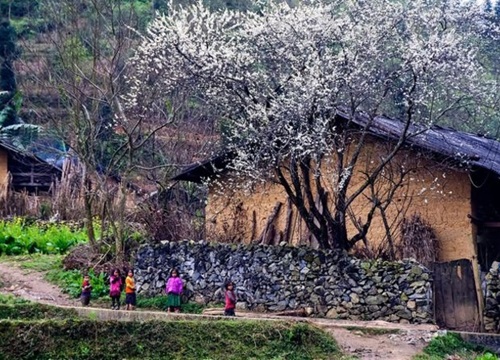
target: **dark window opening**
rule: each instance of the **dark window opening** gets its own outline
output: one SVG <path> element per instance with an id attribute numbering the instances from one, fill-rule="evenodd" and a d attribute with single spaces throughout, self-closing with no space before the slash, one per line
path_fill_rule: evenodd
<path id="1" fill-rule="evenodd" d="M 494 261 L 500 261 L 500 180 L 496 174 L 486 170 L 478 169 L 470 173 L 471 187 L 471 216 L 475 231 L 475 238 L 477 246 L 478 256 L 478 261 L 482 271 L 488 271 Z"/>

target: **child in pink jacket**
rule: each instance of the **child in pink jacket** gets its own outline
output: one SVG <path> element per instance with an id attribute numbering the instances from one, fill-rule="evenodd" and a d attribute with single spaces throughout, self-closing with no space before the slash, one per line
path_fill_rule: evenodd
<path id="1" fill-rule="evenodd" d="M 120 299 L 122 287 L 122 280 L 120 275 L 120 271 L 116 268 L 113 273 L 110 277 L 110 296 L 112 300 L 112 309 L 115 310 L 119 310 L 120 308 Z"/>
<path id="2" fill-rule="evenodd" d="M 174 311 L 176 312 L 180 312 L 181 304 L 181 300 L 180 296 L 183 290 L 183 281 L 179 277 L 178 271 L 174 268 L 171 272 L 171 275 L 167 282 L 166 287 L 166 292 L 168 297 L 167 300 L 167 311 L 170 312 Z"/>

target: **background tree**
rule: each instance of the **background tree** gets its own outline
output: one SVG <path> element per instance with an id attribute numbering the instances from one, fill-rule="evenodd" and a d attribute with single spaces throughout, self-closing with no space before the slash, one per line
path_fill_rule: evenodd
<path id="1" fill-rule="evenodd" d="M 58 1 L 44 0 L 39 2 L 39 15 L 50 24 L 50 31 L 38 35 L 37 41 L 46 47 L 47 53 L 42 57 L 32 51 L 32 42 L 25 42 L 25 58 L 36 57 L 38 61 L 24 62 L 24 66 L 29 69 L 23 77 L 23 86 L 27 89 L 36 87 L 40 92 L 37 98 L 31 90 L 30 106 L 38 111 L 32 120 L 45 126 L 52 135 L 62 140 L 70 149 L 67 163 L 79 168 L 78 172 L 81 177 L 83 205 L 90 243 L 95 244 L 94 216 L 100 216 L 104 233 L 108 229 L 115 240 L 116 252 L 120 258 L 123 254 L 123 245 L 125 237 L 125 201 L 130 172 L 135 160 L 135 152 L 146 142 L 147 136 L 139 124 L 130 122 L 122 110 L 120 96 L 123 91 L 123 76 L 126 72 L 125 62 L 135 37 L 132 27 L 137 27 L 140 21 L 138 11 L 130 1 Z M 46 104 L 40 103 L 40 98 L 51 99 Z"/>
<path id="2" fill-rule="evenodd" d="M 129 67 L 134 70 L 128 102 L 129 109 L 139 116 L 146 116 L 151 109 L 161 107 L 167 97 L 177 93 L 197 93 L 205 108 L 219 113 L 226 130 L 227 150 L 235 154 L 233 169 L 256 181 L 269 179 L 281 184 L 320 247 L 349 249 L 366 236 L 374 215 L 386 200 L 369 195 L 371 186 L 382 179 L 386 169 L 408 138 L 424 131 L 434 124 L 451 120 L 467 123 L 474 117 L 482 118 L 497 107 L 498 86 L 478 58 L 479 47 L 474 34 L 497 34 L 493 24 L 486 22 L 478 8 L 461 8 L 447 1 L 418 1 L 399 2 L 380 0 L 368 2 L 334 0 L 327 2 L 315 1 L 292 8 L 285 4 L 271 5 L 259 12 L 213 12 L 200 3 L 184 9 L 173 8 L 152 22 Z M 399 139 L 388 144 L 389 148 L 373 157 L 372 166 L 359 183 L 353 183 L 353 172 L 365 149 L 374 120 L 379 114 L 396 115 L 402 120 Z M 371 208 L 363 218 L 357 221 L 357 233 L 347 237 L 347 219 L 354 203 L 361 198 L 368 198 Z M 361 129 L 351 125 L 355 116 L 365 122 Z M 397 187 L 400 181 L 392 181 L 392 186 Z"/>
<path id="3" fill-rule="evenodd" d="M 201 116 L 195 102 L 181 96 L 173 96 L 154 109 L 154 116 L 137 117 L 124 111 L 122 97 L 126 90 L 125 77 L 129 71 L 126 61 L 137 39 L 136 29 L 142 29 L 153 10 L 149 1 L 98 0 L 65 1 L 40 0 L 36 17 L 45 19 L 47 31 L 24 39 L 22 66 L 24 70 L 20 85 L 29 96 L 26 102 L 31 111 L 29 119 L 48 130 L 53 137 L 61 140 L 69 150 L 63 155 L 67 158 L 65 170 L 73 169 L 73 178 L 79 180 L 83 203 L 76 199 L 71 202 L 64 200 L 66 210 L 60 214 L 63 218 L 74 217 L 83 209 L 90 242 L 95 245 L 95 231 L 92 220 L 99 217 L 104 235 L 114 238 L 117 257 L 123 257 L 124 245 L 129 233 L 128 224 L 135 206 L 127 201 L 132 198 L 142 196 L 159 188 L 160 192 L 168 190 L 165 185 L 169 173 L 182 157 L 191 156 L 182 161 L 191 161 L 205 144 L 204 129 L 196 125 Z M 152 197 L 138 218 L 153 219 L 164 206 L 151 204 Z"/>

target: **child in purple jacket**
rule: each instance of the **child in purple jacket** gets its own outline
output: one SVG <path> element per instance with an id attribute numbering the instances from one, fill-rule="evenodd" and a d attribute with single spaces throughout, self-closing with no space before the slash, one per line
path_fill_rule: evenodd
<path id="1" fill-rule="evenodd" d="M 167 300 L 167 311 L 170 312 L 174 311 L 178 313 L 181 307 L 181 301 L 180 296 L 182 292 L 183 288 L 183 281 L 179 277 L 178 271 L 174 268 L 171 272 L 171 276 L 168 280 L 166 286 L 166 292 L 168 297 Z"/>

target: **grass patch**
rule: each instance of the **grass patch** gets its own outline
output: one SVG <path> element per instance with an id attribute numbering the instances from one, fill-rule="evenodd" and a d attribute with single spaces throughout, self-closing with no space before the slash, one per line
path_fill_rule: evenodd
<path id="1" fill-rule="evenodd" d="M 102 321 L 68 319 L 63 320 L 19 321 L 0 320 L 0 358 L 5 359 L 124 359 L 220 359 L 285 359 L 290 360 L 323 359 L 343 359 L 335 340 L 322 331 L 304 324 L 293 324 L 284 322 L 232 321 L 228 320 L 210 321 L 159 321 L 135 322 Z"/>
<path id="2" fill-rule="evenodd" d="M 165 311 L 167 307 L 167 295 L 162 295 L 151 297 L 147 297 L 139 295 L 137 297 L 137 308 L 148 309 L 158 311 Z M 181 311 L 184 313 L 201 314 L 205 307 L 199 304 L 191 302 L 181 304 Z"/>
<path id="3" fill-rule="evenodd" d="M 15 303 L 0 304 L 0 319 L 21 320 L 57 319 L 77 318 L 78 314 L 74 309 L 63 308 L 42 304 L 26 302 L 28 303 L 19 303 L 15 302 Z"/>
<path id="4" fill-rule="evenodd" d="M 345 329 L 350 331 L 353 332 L 359 332 L 366 335 L 376 336 L 381 335 L 392 334 L 396 334 L 400 332 L 400 330 L 398 329 L 388 329 L 376 328 L 362 327 L 350 326 L 346 326 Z"/>
<path id="5" fill-rule="evenodd" d="M 15 296 L 10 294 L 0 294 L 0 306 L 7 305 L 12 305 L 27 304 L 32 303 L 28 300 L 26 300 Z"/>
<path id="6" fill-rule="evenodd" d="M 1 262 L 10 262 L 14 263 L 18 266 L 23 269 L 30 270 L 39 271 L 62 270 L 62 263 L 63 255 L 32 254 L 31 255 L 9 256 L 1 256 L 0 259 Z"/>
<path id="7" fill-rule="evenodd" d="M 453 357 L 457 357 L 462 360 L 474 360 L 478 359 L 485 360 L 494 360 L 498 359 L 496 356 L 488 352 L 484 347 L 466 342 L 457 334 L 452 333 L 445 334 L 447 335 L 435 337 L 423 350 L 424 354 L 417 355 L 412 359 L 417 360 L 444 360 Z"/>

